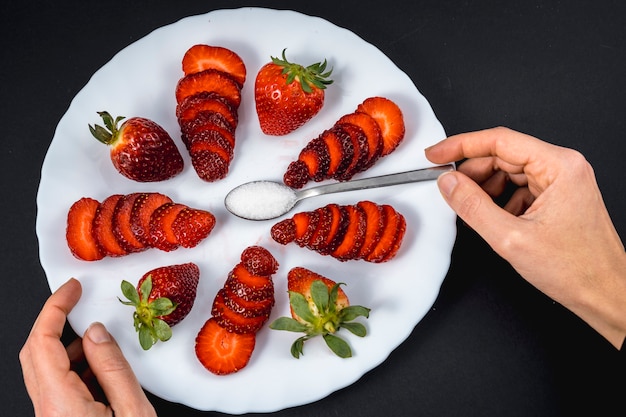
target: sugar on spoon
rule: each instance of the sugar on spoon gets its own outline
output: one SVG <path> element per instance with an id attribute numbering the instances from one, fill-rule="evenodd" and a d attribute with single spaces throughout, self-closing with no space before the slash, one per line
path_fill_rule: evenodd
<path id="1" fill-rule="evenodd" d="M 302 190 L 295 190 L 280 183 L 269 181 L 254 181 L 242 184 L 230 191 L 225 197 L 224 204 L 228 211 L 239 217 L 250 220 L 267 220 L 276 218 L 287 213 L 302 199 L 326 194 L 382 187 L 422 181 L 433 180 L 443 173 L 455 169 L 454 164 L 449 164 L 421 169 L 386 175 L 322 185 Z"/>

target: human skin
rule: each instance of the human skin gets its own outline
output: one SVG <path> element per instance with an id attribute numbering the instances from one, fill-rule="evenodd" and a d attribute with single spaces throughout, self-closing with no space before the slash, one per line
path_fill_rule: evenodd
<path id="1" fill-rule="evenodd" d="M 582 154 L 574 150 L 553 145 L 523 133 L 500 127 L 452 136 L 426 149 L 426 157 L 434 163 L 441 164 L 466 159 L 456 171 L 439 176 L 438 184 L 443 197 L 463 221 L 474 230 L 525 279 L 538 289 L 576 314 L 616 347 L 620 348 L 626 335 L 626 255 L 624 247 L 607 211 L 592 168 Z M 508 182 L 519 186 L 503 208 L 497 205 L 492 198 L 501 194 Z"/>

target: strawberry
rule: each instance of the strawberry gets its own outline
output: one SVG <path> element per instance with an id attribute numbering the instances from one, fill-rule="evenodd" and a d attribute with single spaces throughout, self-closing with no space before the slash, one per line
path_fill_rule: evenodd
<path id="1" fill-rule="evenodd" d="M 93 219 L 95 218 L 100 202 L 94 199 L 88 197 L 84 197 L 74 202 L 68 211 L 66 233 L 66 240 L 72 254 L 78 259 L 88 261 L 93 261 L 102 259 L 105 255 L 99 245 L 92 232 Z"/>
<path id="2" fill-rule="evenodd" d="M 113 164 L 118 171 L 127 178 L 140 182 L 149 182 L 162 181 L 176 176 L 183 170 L 184 164 L 181 154 L 169 134 L 159 125 L 153 121 L 139 117 L 130 118 L 119 124 L 125 117 L 120 116 L 114 119 L 108 112 L 97 112 L 103 120 L 104 127 L 99 125 L 89 126 L 90 131 L 95 138 L 110 147 L 110 156 Z"/>
<path id="3" fill-rule="evenodd" d="M 128 301 L 119 300 L 123 304 L 135 307 L 134 318 L 134 325 L 139 337 L 140 344 L 144 350 L 149 350 L 158 340 L 165 341 L 170 339 L 172 335 L 171 327 L 176 325 L 187 316 L 193 306 L 195 301 L 200 274 L 198 266 L 192 262 L 184 264 L 159 267 L 145 273 L 135 287 L 128 281 L 122 281 L 121 288 L 122 292 Z"/>
<path id="4" fill-rule="evenodd" d="M 229 49 L 223 47 L 200 44 L 197 44 L 188 49 L 184 55 L 182 61 L 182 69 L 185 75 L 200 72 L 209 69 L 219 70 L 223 72 L 228 73 L 236 80 L 240 87 L 243 87 L 246 77 L 246 68 L 244 62 L 236 53 Z"/>
<path id="5" fill-rule="evenodd" d="M 149 248 L 144 243 L 138 240 L 132 230 L 131 223 L 131 215 L 135 200 L 143 193 L 138 192 L 125 195 L 118 201 L 115 208 L 112 221 L 113 233 L 118 241 L 128 253 L 139 252 Z"/>
<path id="6" fill-rule="evenodd" d="M 391 260 L 397 253 L 400 248 L 405 233 L 406 223 L 404 216 L 389 205 L 379 205 L 369 201 L 362 201 L 354 205 L 347 205 L 343 206 L 332 204 L 312 211 L 295 213 L 293 217 L 282 220 L 272 226 L 270 232 L 272 237 L 276 242 L 285 245 L 291 242 L 324 255 L 329 255 L 341 261 L 356 260 L 363 260 L 374 263 L 379 263 Z"/>
<path id="7" fill-rule="evenodd" d="M 393 151 L 404 138 L 405 132 L 405 127 L 402 112 L 395 102 L 383 97 L 370 97 L 358 106 L 356 112 L 361 112 L 370 115 L 378 124 L 380 128 L 383 140 L 383 148 L 380 156 L 386 156 Z"/>
<path id="8" fill-rule="evenodd" d="M 197 209 L 187 207 L 180 211 L 171 225 L 172 232 L 178 244 L 185 248 L 192 248 L 198 245 L 204 239 L 208 236 L 214 227 L 216 222 L 213 214 L 205 210 Z"/>
<path id="9" fill-rule="evenodd" d="M 287 279 L 290 304 L 291 317 L 280 317 L 269 325 L 271 329 L 305 333 L 305 335 L 297 339 L 291 346 L 291 355 L 298 359 L 303 353 L 303 348 L 305 341 L 316 336 L 322 336 L 328 347 L 338 356 L 343 358 L 352 357 L 352 352 L 350 346 L 346 341 L 336 335 L 337 330 L 344 328 L 356 335 L 362 337 L 366 335 L 366 329 L 363 324 L 351 322 L 358 317 L 369 317 L 370 308 L 356 305 L 351 306 L 347 296 L 339 286 L 343 285 L 310 270 L 300 267 L 295 267 L 289 271 Z"/>
<path id="10" fill-rule="evenodd" d="M 394 102 L 386 98 L 380 97 L 370 97 L 359 104 L 354 112 L 343 115 L 331 128 L 324 131 L 317 137 L 310 140 L 299 153 L 297 160 L 291 162 L 283 176 L 283 182 L 291 188 L 302 188 L 309 180 L 318 181 L 329 179 L 341 181 L 348 181 L 355 175 L 370 168 L 380 157 L 385 156 L 394 151 L 403 139 L 405 134 L 405 127 L 402 112 Z"/>
<path id="11" fill-rule="evenodd" d="M 246 366 L 250 359 L 254 349 L 256 341 L 255 334 L 251 333 L 245 334 L 241 334 L 230 332 L 220 326 L 214 318 L 209 318 L 200 330 L 195 339 L 195 352 L 198 359 L 205 368 L 216 375 L 227 375 L 238 371 Z"/>
<path id="12" fill-rule="evenodd" d="M 92 232 L 98 244 L 105 256 L 110 256 L 114 257 L 127 255 L 128 252 L 116 237 L 113 228 L 113 217 L 115 212 L 115 208 L 123 195 L 119 194 L 114 194 L 106 198 L 99 206 L 93 219 Z"/>
<path id="13" fill-rule="evenodd" d="M 316 115 L 323 107 L 326 87 L 333 82 L 328 77 L 332 74 L 332 69 L 326 72 L 327 62 L 317 63 L 305 67 L 288 61 L 283 50 L 282 59 L 271 57 L 272 61 L 264 65 L 258 72 L 255 82 L 255 101 L 257 113 L 261 129 L 265 134 L 278 136 L 287 134 L 297 129 Z"/>

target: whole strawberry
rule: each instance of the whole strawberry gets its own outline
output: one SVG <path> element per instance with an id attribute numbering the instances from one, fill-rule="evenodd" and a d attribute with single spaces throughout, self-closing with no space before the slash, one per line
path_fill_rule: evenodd
<path id="1" fill-rule="evenodd" d="M 332 74 L 332 69 L 326 72 L 327 61 L 316 63 L 307 67 L 287 61 L 284 50 L 282 51 L 282 59 L 271 57 L 272 61 L 263 66 L 258 72 L 255 82 L 255 100 L 257 113 L 262 131 L 266 134 L 276 136 L 285 135 L 297 129 L 316 115 L 323 108 L 326 86 L 332 83 L 328 78 Z"/>
<path id="2" fill-rule="evenodd" d="M 183 170 L 184 164 L 181 154 L 169 134 L 159 125 L 153 121 L 139 117 L 131 117 L 118 126 L 125 117 L 121 116 L 114 118 L 106 111 L 97 112 L 103 119 L 104 127 L 99 125 L 89 126 L 90 131 L 94 137 L 103 143 L 110 146 L 110 156 L 113 164 L 118 171 L 127 178 L 140 182 L 151 182 L 162 181 L 174 177 Z"/>
<path id="3" fill-rule="evenodd" d="M 356 335 L 362 337 L 366 335 L 366 329 L 364 325 L 353 320 L 360 316 L 369 317 L 370 308 L 350 304 L 345 292 L 340 288 L 341 283 L 337 283 L 321 275 L 302 267 L 295 267 L 289 271 L 287 279 L 290 304 L 291 317 L 280 317 L 270 324 L 270 329 L 305 333 L 305 335 L 297 339 L 291 346 L 291 355 L 298 359 L 303 353 L 304 342 L 316 336 L 322 336 L 328 347 L 339 357 L 347 358 L 352 356 L 351 348 L 347 342 L 335 334 L 340 328 L 344 328 Z"/>
<path id="4" fill-rule="evenodd" d="M 170 339 L 172 335 L 171 327 L 177 324 L 187 316 L 195 301 L 200 274 L 198 266 L 192 262 L 184 264 L 159 267 L 144 274 L 135 288 L 129 281 L 122 281 L 121 288 L 122 292 L 128 301 L 119 300 L 123 304 L 135 307 L 134 318 L 134 326 L 138 334 L 140 344 L 144 350 L 149 350 L 158 340 L 165 341 Z"/>

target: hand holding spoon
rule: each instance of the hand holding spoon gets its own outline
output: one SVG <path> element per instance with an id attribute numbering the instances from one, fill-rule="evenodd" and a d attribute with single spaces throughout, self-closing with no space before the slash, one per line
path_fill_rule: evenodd
<path id="1" fill-rule="evenodd" d="M 275 218 L 287 213 L 301 200 L 307 198 L 325 194 L 374 188 L 436 179 L 441 173 L 454 170 L 454 164 L 444 165 L 392 174 L 324 185 L 301 190 L 295 190 L 280 183 L 269 181 L 254 181 L 243 184 L 230 191 L 225 198 L 225 207 L 233 214 L 239 217 L 250 220 L 267 220 Z"/>

